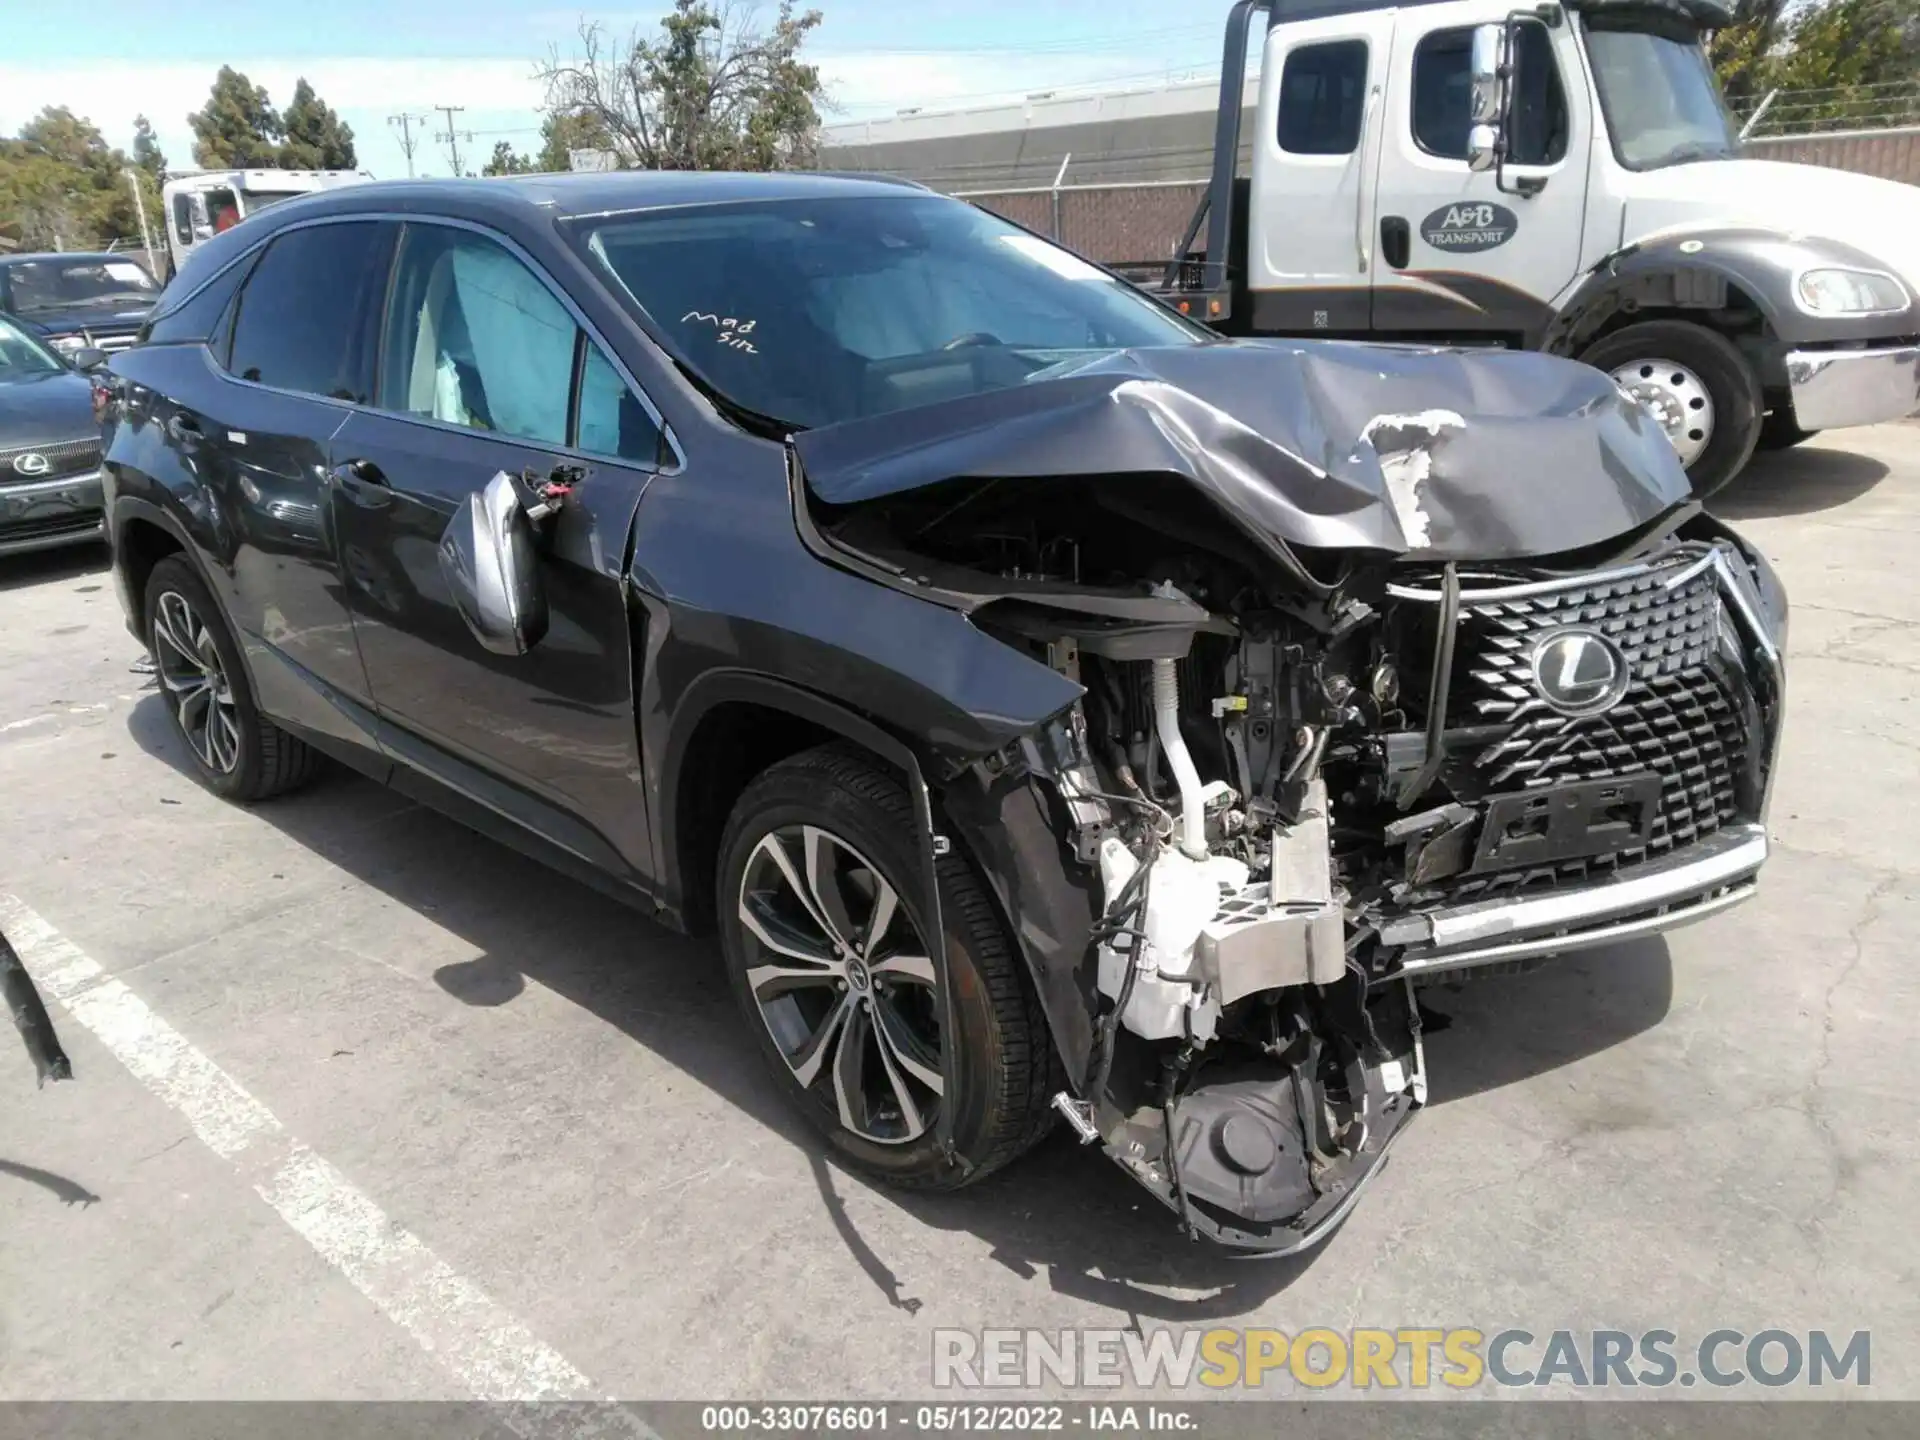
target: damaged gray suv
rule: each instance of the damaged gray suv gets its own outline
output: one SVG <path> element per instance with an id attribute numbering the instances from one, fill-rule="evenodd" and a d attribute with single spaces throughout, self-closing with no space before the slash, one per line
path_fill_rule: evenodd
<path id="1" fill-rule="evenodd" d="M 912 186 L 816 176 L 626 174 L 358 186 L 281 205 L 198 249 L 131 350 L 115 357 L 106 438 L 108 524 L 129 623 L 151 651 L 186 753 L 214 791 L 247 802 L 298 786 L 330 755 L 688 929 L 717 929 L 733 989 L 774 1078 L 849 1164 L 899 1184 L 954 1188 L 1004 1166 L 1061 1118 L 1201 1235 L 1245 1252 L 1288 1253 L 1336 1225 L 1426 1094 L 1415 987 L 1423 978 L 1575 951 L 1705 918 L 1753 894 L 1781 718 L 1785 597 L 1761 555 L 1697 507 L 1667 438 L 1599 371 L 1543 355 L 1220 339 L 1029 232 Z"/>

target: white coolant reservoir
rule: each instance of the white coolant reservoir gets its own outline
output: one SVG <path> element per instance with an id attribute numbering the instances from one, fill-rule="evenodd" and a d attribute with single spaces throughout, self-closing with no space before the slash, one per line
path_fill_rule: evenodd
<path id="1" fill-rule="evenodd" d="M 1225 896 L 1236 893 L 1248 883 L 1248 867 L 1232 857 L 1212 856 L 1197 861 L 1169 846 L 1154 859 L 1148 883 L 1146 913 L 1137 926 L 1145 933 L 1132 993 L 1122 1023 L 1147 1039 L 1162 1039 L 1188 1035 L 1201 1040 L 1211 1037 L 1219 1009 L 1217 998 L 1203 988 L 1195 971 L 1195 947 L 1204 927 L 1215 917 Z M 1117 838 L 1109 837 L 1101 844 L 1100 865 L 1106 897 L 1110 905 L 1136 873 L 1138 861 Z M 1128 953 L 1103 945 L 1099 958 L 1098 986 L 1105 995 L 1117 999 L 1125 983 Z"/>

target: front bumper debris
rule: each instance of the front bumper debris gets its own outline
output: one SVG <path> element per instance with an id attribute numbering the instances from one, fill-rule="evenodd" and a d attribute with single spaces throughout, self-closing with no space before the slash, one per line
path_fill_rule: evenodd
<path id="1" fill-rule="evenodd" d="M 1763 825 L 1745 824 L 1724 829 L 1662 861 L 1645 863 L 1618 877 L 1570 891 L 1523 899 L 1493 900 L 1389 920 L 1380 929 L 1382 943 L 1407 947 L 1399 956 L 1400 973 L 1429 974 L 1610 944 L 1690 924 L 1743 902 L 1755 894 L 1757 873 L 1768 854 L 1768 842 Z"/>
<path id="2" fill-rule="evenodd" d="M 1795 422 L 1801 430 L 1816 431 L 1895 421 L 1920 409 L 1920 345 L 1905 345 L 1863 350 L 1801 350 L 1788 353 L 1786 363 Z"/>

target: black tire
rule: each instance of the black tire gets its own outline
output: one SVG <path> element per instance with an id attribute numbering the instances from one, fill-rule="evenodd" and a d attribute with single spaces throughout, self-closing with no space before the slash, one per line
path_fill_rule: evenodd
<path id="1" fill-rule="evenodd" d="M 1772 451 L 1789 449 L 1802 443 L 1820 432 L 1801 429 L 1794 422 L 1794 416 L 1790 407 L 1782 406 L 1769 412 L 1762 423 L 1758 443 L 1758 449 Z"/>
<path id="2" fill-rule="evenodd" d="M 1760 383 L 1738 348 L 1721 334 L 1690 322 L 1659 320 L 1631 325 L 1603 337 L 1579 357 L 1586 363 L 1609 373 L 1636 360 L 1673 360 L 1697 376 L 1711 399 L 1714 415 L 1712 430 L 1704 449 L 1687 469 L 1696 494 L 1704 499 L 1721 489 L 1745 467 L 1759 440 L 1764 404 Z"/>
<path id="3" fill-rule="evenodd" d="M 717 896 L 722 944 L 731 986 L 755 1041 L 782 1092 L 851 1166 L 892 1185 L 949 1191 L 976 1182 L 1020 1156 L 1047 1132 L 1054 1116 L 1049 1104 L 1056 1076 L 1050 1035 L 1023 966 L 981 881 L 956 852 L 937 861 L 946 953 L 952 970 L 958 1020 L 959 1085 L 953 1139 L 960 1166 L 938 1153 L 936 1099 L 925 1107 L 925 1130 L 914 1137 L 904 1121 L 898 1143 L 882 1143 L 846 1126 L 833 1087 L 838 1041 L 809 1086 L 804 1085 L 749 987 L 748 967 L 775 958 L 741 920 L 742 888 L 750 864 L 766 865 L 761 840 L 809 826 L 825 831 L 893 888 L 917 938 L 928 933 L 913 805 L 899 780 L 856 748 L 836 744 L 802 753 L 770 768 L 750 783 L 733 810 L 720 846 Z M 895 976 L 879 977 L 886 960 L 875 958 L 874 1004 L 887 992 L 920 1003 L 923 1018 L 938 992 L 914 993 Z M 838 1002 L 834 988 L 814 985 L 794 991 L 821 1014 Z M 869 1019 L 857 1035 L 863 1064 L 883 1061 Z M 868 1076 L 869 1083 L 884 1085 L 891 1075 Z M 807 1022 L 817 1035 L 824 1022 Z"/>
<path id="4" fill-rule="evenodd" d="M 311 781 L 321 766 L 320 754 L 264 717 L 257 708 L 240 650 L 212 593 L 187 560 L 171 555 L 154 565 L 144 595 L 147 641 L 156 663 L 161 698 L 203 786 L 225 798 L 246 804 L 290 792 Z M 200 702 L 190 695 L 191 662 L 185 651 L 210 647 L 212 668 L 225 683 L 226 703 L 217 708 L 226 711 L 231 722 L 232 738 L 210 741 L 189 722 L 201 714 Z M 169 619 L 178 620 L 180 604 L 200 628 L 204 640 L 192 644 L 194 628 L 173 623 L 172 632 L 191 643 L 175 646 L 166 634 Z M 207 711 L 217 711 L 211 694 L 204 701 Z M 217 712 L 206 716 L 206 725 L 217 723 Z"/>

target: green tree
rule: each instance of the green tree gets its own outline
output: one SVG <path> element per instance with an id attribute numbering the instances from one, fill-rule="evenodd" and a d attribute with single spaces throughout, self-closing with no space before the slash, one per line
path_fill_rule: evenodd
<path id="1" fill-rule="evenodd" d="M 482 168 L 481 174 L 485 176 L 496 176 L 520 174 L 532 171 L 534 167 L 531 159 L 517 154 L 508 140 L 496 141 L 491 158 Z"/>
<path id="2" fill-rule="evenodd" d="M 136 118 L 132 154 L 133 162 L 150 178 L 156 187 L 164 182 L 167 165 L 166 157 L 160 148 L 151 125 L 146 116 L 139 114 Z"/>
<path id="3" fill-rule="evenodd" d="M 596 20 L 581 24 L 576 54 L 563 58 L 556 49 L 538 72 L 547 89 L 549 108 L 558 113 L 587 115 L 600 122 L 622 163 L 645 169 L 774 169 L 806 166 L 817 157 L 823 89 L 817 68 L 801 60 L 800 51 L 822 17 L 816 9 L 797 14 L 790 0 L 781 0 L 772 29 L 761 31 L 750 8 L 698 0 L 678 0 L 653 37 L 635 30 L 624 43 L 616 42 Z"/>
<path id="4" fill-rule="evenodd" d="M 272 107 L 267 92 L 230 67 L 222 65 L 215 79 L 205 108 L 187 117 L 195 136 L 193 152 L 197 165 L 212 169 L 276 166 L 279 159 L 279 145 L 284 132 L 281 118 Z"/>
<path id="5" fill-rule="evenodd" d="M 550 111 L 542 125 L 542 147 L 532 165 L 541 172 L 564 172 L 571 169 L 571 152 L 575 150 L 611 150 L 615 147 L 604 123 L 595 115 L 585 112 Z"/>
<path id="6" fill-rule="evenodd" d="M 357 168 L 353 132 L 332 109 L 319 99 L 308 82 L 303 77 L 297 81 L 293 97 L 280 118 L 284 141 L 279 150 L 280 164 L 286 168 L 351 170 Z"/>
<path id="7" fill-rule="evenodd" d="M 1729 101 L 1737 111 L 1750 112 L 1774 89 L 1782 93 L 1763 121 L 1759 134 L 1773 128 L 1818 128 L 1838 121 L 1867 127 L 1913 119 L 1917 77 L 1920 73 L 1920 0 L 1739 0 L 1735 23 L 1711 36 L 1709 52 Z"/>
<path id="8" fill-rule="evenodd" d="M 15 139 L 0 139 L 0 216 L 9 219 L 10 237 L 31 248 L 84 248 L 140 236 L 139 214 L 127 176 L 133 175 L 149 205 L 149 217 L 157 216 L 158 190 L 151 177 L 120 150 L 108 146 L 98 128 L 66 107 L 48 107 L 22 127 Z"/>

